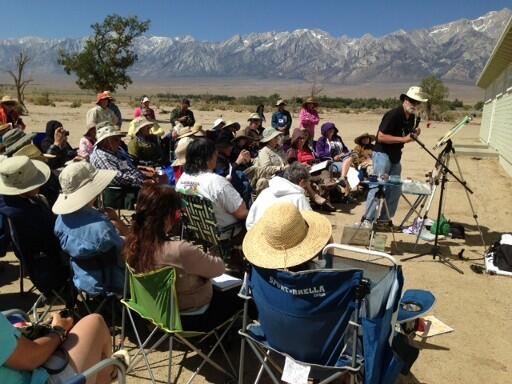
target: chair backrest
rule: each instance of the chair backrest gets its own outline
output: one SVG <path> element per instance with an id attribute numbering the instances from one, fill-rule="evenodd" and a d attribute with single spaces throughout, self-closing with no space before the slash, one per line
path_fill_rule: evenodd
<path id="1" fill-rule="evenodd" d="M 23 265 L 35 287 L 43 294 L 49 294 L 53 290 L 58 290 L 66 285 L 70 277 L 69 264 L 65 261 L 63 252 L 60 254 L 50 254 L 42 250 L 38 251 L 28 252 L 22 242 L 30 242 L 30 239 L 20 239 L 17 232 L 13 221 L 9 218 L 6 219 L 7 229 L 9 233 L 15 255 Z"/>
<path id="2" fill-rule="evenodd" d="M 74 274 L 73 280 L 76 287 L 85 292 L 93 294 L 101 291 L 106 294 L 111 292 L 120 293 L 122 288 L 122 279 L 119 279 L 118 272 L 120 268 L 118 260 L 118 252 L 116 247 L 114 245 L 106 251 L 85 257 L 71 257 L 70 261 L 73 266 Z"/>
<path id="3" fill-rule="evenodd" d="M 32 141 L 35 146 L 36 144 L 36 147 L 43 152 L 41 145 L 42 141 L 46 138 L 46 132 L 37 132 L 35 137 L 34 137 Z"/>
<path id="4" fill-rule="evenodd" d="M 340 357 L 347 339 L 343 337 L 347 331 L 349 321 L 356 306 L 356 289 L 360 286 L 363 274 L 361 270 L 354 269 L 341 271 L 335 270 L 314 270 L 295 273 L 278 270 L 261 269 L 252 267 L 250 285 L 252 296 L 258 309 L 260 323 L 269 345 L 279 351 L 287 354 L 297 360 L 313 364 L 334 366 Z"/>
<path id="5" fill-rule="evenodd" d="M 220 246 L 219 232 L 212 202 L 198 195 L 181 193 L 182 201 L 184 202 L 183 215 L 185 229 L 197 240 L 205 242 L 213 246 Z"/>
<path id="6" fill-rule="evenodd" d="M 175 288 L 176 272 L 173 267 L 167 267 L 147 273 L 136 274 L 127 264 L 127 271 L 130 290 L 130 298 L 122 300 L 123 304 L 136 312 L 142 317 L 150 321 L 160 328 L 169 332 L 178 332 L 182 331 L 178 302 Z"/>

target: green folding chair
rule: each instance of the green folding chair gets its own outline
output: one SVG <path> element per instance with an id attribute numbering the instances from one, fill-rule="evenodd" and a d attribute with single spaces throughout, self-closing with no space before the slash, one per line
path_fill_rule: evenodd
<path id="1" fill-rule="evenodd" d="M 168 384 L 171 380 L 172 352 L 174 339 L 199 355 L 202 359 L 201 363 L 187 382 L 191 383 L 206 362 L 232 380 L 236 380 L 236 371 L 223 345 L 222 341 L 241 314 L 241 311 L 209 332 L 188 332 L 181 327 L 181 316 L 191 315 L 193 313 L 180 313 L 175 287 L 176 277 L 176 270 L 172 267 L 167 267 L 144 274 L 136 274 L 127 264 L 127 282 L 125 286 L 125 298 L 121 301 L 126 308 L 138 343 L 138 350 L 131 360 L 132 362 L 128 368 L 128 373 L 142 357 L 154 384 L 155 380 L 148 357 L 148 353 L 152 352 L 169 337 Z M 152 323 L 155 327 L 143 343 L 135 323 L 132 311 Z M 211 355 L 219 346 L 229 366 L 230 372 L 211 359 Z M 213 336 L 217 340 L 206 355 L 199 347 L 203 341 Z M 151 340 L 158 330 L 165 332 L 146 352 L 146 348 Z M 124 311 L 123 320 L 122 341 L 124 338 L 125 331 L 124 322 Z M 130 295 L 128 299 L 126 295 L 129 280 Z M 189 339 L 194 337 L 194 343 Z"/>
<path id="2" fill-rule="evenodd" d="M 217 223 L 212 202 L 201 196 L 193 194 L 180 193 L 183 203 L 182 215 L 184 232 L 182 236 L 191 240 L 195 241 L 212 250 L 216 249 L 218 253 L 225 261 L 230 259 L 233 251 L 236 247 L 232 240 L 243 228 L 243 222 L 238 222 L 225 227 L 220 227 Z"/>

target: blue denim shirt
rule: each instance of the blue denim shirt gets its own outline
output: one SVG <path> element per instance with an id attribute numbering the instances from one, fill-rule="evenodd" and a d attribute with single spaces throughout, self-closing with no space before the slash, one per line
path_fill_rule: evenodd
<path id="1" fill-rule="evenodd" d="M 85 207 L 73 213 L 58 216 L 55 225 L 55 233 L 63 250 L 70 255 L 74 275 L 73 280 L 76 287 L 92 295 L 104 293 L 111 290 L 117 293 L 122 293 L 124 281 L 124 269 L 121 254 L 124 242 L 110 221 L 100 212 L 93 208 Z M 93 270 L 84 270 L 72 260 L 78 258 L 86 259 L 108 251 L 114 246 L 118 257 L 118 266 L 113 267 L 111 271 Z"/>

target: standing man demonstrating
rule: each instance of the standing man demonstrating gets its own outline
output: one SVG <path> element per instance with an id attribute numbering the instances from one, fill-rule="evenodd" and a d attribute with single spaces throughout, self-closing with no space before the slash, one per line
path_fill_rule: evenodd
<path id="1" fill-rule="evenodd" d="M 282 132 L 285 138 L 289 136 L 289 131 L 291 127 L 292 123 L 292 119 L 291 115 L 289 111 L 285 110 L 286 102 L 283 100 L 278 100 L 275 106 L 277 107 L 277 111 L 273 113 L 271 123 L 272 127 Z"/>
<path id="2" fill-rule="evenodd" d="M 401 94 L 400 98 L 402 105 L 385 113 L 380 124 L 377 134 L 376 144 L 374 149 L 372 158 L 373 164 L 373 173 L 381 179 L 383 175 L 400 177 L 401 173 L 401 165 L 400 161 L 404 144 L 411 142 L 414 138 L 420 134 L 420 130 L 416 126 L 416 110 L 419 104 L 428 100 L 423 97 L 422 87 L 412 86 L 405 94 Z M 385 191 L 386 202 L 389 212 L 389 218 L 384 208 L 382 209 L 381 214 L 378 220 L 385 223 L 391 221 L 397 209 L 399 200 L 401 193 L 401 188 L 399 184 L 396 186 L 386 186 Z M 374 222 L 376 213 L 376 202 L 375 195 L 377 191 L 377 187 L 372 187 L 368 193 L 366 205 L 366 219 Z"/>

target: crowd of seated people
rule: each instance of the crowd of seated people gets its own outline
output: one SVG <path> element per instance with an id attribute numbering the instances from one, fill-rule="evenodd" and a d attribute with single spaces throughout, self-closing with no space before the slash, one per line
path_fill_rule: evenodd
<path id="1" fill-rule="evenodd" d="M 176 285 L 180 310 L 200 311 L 194 316 L 187 316 L 183 324 L 188 330 L 204 330 L 240 309 L 241 302 L 233 291 L 224 292 L 212 290 L 211 279 L 225 272 L 224 260 L 185 241 L 171 239 L 171 233 L 175 234 L 180 220 L 181 194 L 196 194 L 211 201 L 217 223 L 221 228 L 236 224 L 235 241 L 241 245 L 247 232 L 256 229 L 277 203 L 291 202 L 304 220 L 297 228 L 306 226 L 313 209 L 331 212 L 335 210 L 321 186 L 327 184 L 316 174 L 310 175 L 310 167 L 321 160 L 329 160 L 338 170 L 343 181 L 349 166 L 355 165 L 361 170 L 371 166 L 372 135 L 361 135 L 353 152 L 346 147 L 334 123 L 323 123 L 319 140 L 314 142 L 314 128 L 319 124 L 318 103 L 313 97 L 305 100 L 298 119 L 300 127 L 294 129 L 289 142 L 284 145 L 292 127 L 292 118 L 284 100 L 278 100 L 270 127 L 264 128 L 263 108 L 249 116 L 247 127 L 243 130 L 238 122 L 216 119 L 211 129 L 204 131 L 196 121 L 188 100 L 184 99 L 172 113 L 171 120 L 174 130 L 156 130 L 156 117 L 147 97 L 142 98 L 130 127 L 130 141 L 122 139 L 127 135 L 119 129 L 120 118 L 112 109 L 112 96 L 107 91 L 97 95 L 96 106 L 87 112 L 85 132 L 76 151 L 69 143 L 69 134 L 58 120 L 47 121 L 45 139 L 36 147 L 31 144 L 32 136 L 9 127 L 4 135 L 5 153 L 15 155 L 0 162 L 0 185 L 14 182 L 5 175 L 18 174 L 23 175 L 13 193 L 0 189 L 0 213 L 18 222 L 23 238 L 31 239 L 32 251 L 40 250 L 57 255 L 67 255 L 72 268 L 74 286 L 93 295 L 102 293 L 106 290 L 121 294 L 123 285 L 125 260 L 136 273 L 150 272 L 165 266 L 175 267 L 179 271 Z M 128 227 L 101 197 L 114 187 L 135 189 L 132 208 L 136 211 Z M 162 143 L 166 136 L 172 141 L 174 159 Z M 168 166 L 172 171 L 172 180 L 156 168 Z M 77 361 L 73 367 L 76 373 L 90 365 Z M 102 335 L 102 319 L 86 328 L 94 328 Z M 103 265 L 96 260 L 98 255 L 108 255 L 107 265 Z M 331 234 L 326 229 L 322 235 L 323 246 Z M 30 152 L 30 158 L 21 153 L 15 144 Z M 99 336 L 97 349 L 103 351 L 103 338 Z M 19 365 L 7 361 L 5 366 L 16 369 Z M 79 323 L 67 334 L 80 331 Z M 53 181 L 54 186 L 49 193 L 44 192 Z"/>

